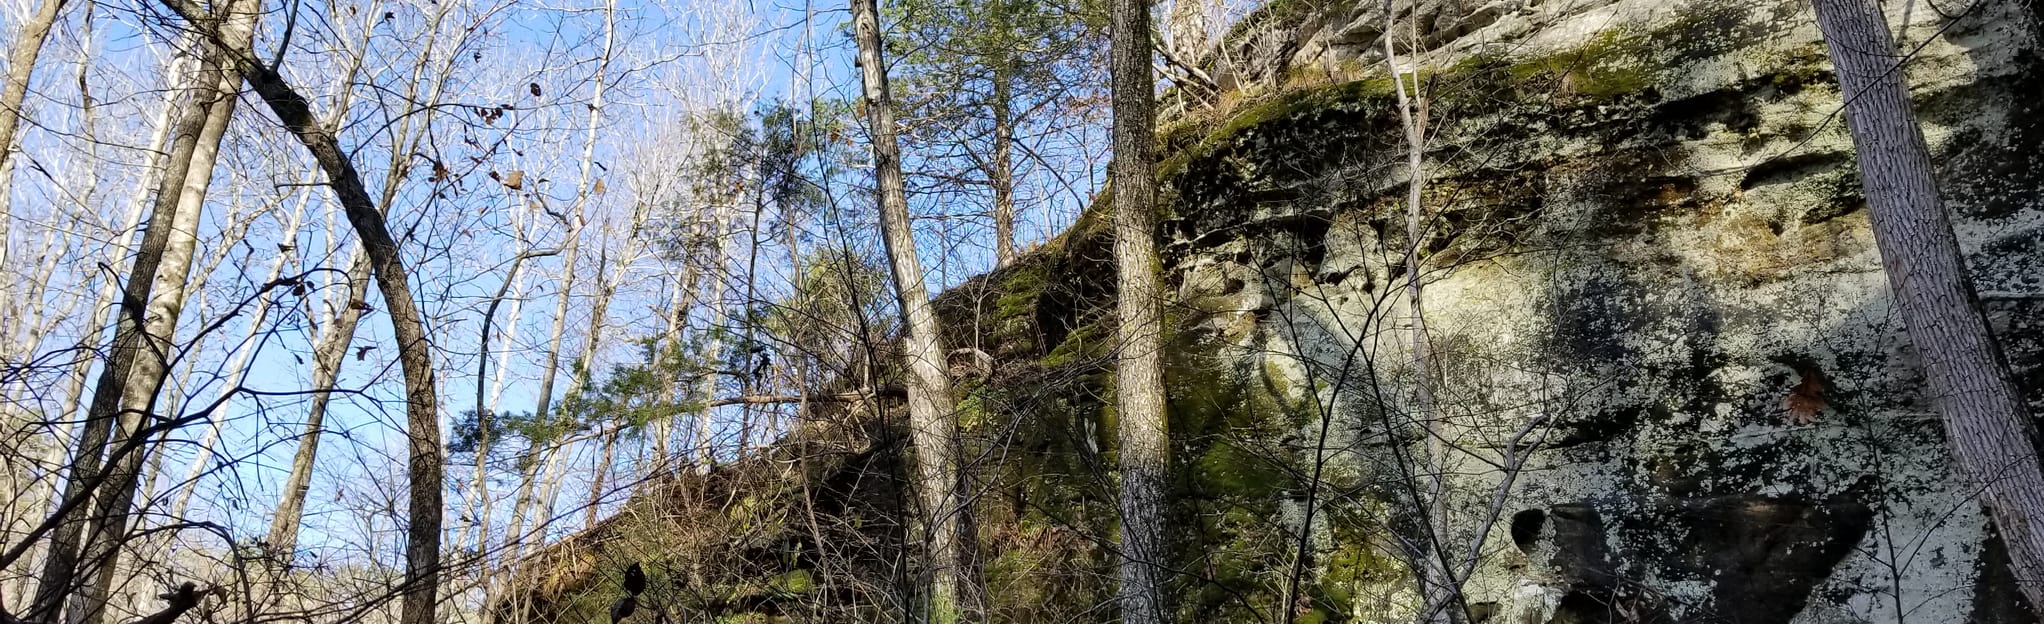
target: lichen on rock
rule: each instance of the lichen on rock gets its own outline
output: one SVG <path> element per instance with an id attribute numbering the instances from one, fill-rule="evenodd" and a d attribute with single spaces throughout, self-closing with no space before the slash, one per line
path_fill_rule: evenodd
<path id="1" fill-rule="evenodd" d="M 1829 70 L 1804 1 L 1399 2 L 1427 17 L 1421 65 L 1404 79 L 1434 102 L 1423 239 L 1408 241 L 1400 211 L 1406 174 L 1391 82 L 1376 51 L 1377 3 L 1283 1 L 1244 22 L 1223 49 L 1282 53 L 1230 71 L 1235 97 L 1167 121 L 1163 153 L 1165 271 L 1172 291 L 1168 389 L 1174 441 L 1174 552 L 1183 621 L 1408 622 L 1419 608 L 1412 543 L 1424 521 L 1413 507 L 1429 441 L 1414 399 L 1402 252 L 1419 247 L 1426 321 L 1438 371 L 1429 417 L 1446 439 L 1447 554 L 1464 570 L 1468 614 L 1488 622 L 2029 622 L 1976 500 L 1954 475 L 1881 273 Z M 994 621 L 1106 621 L 1115 558 L 1100 537 L 1113 535 L 1112 262 L 1105 206 L 1095 206 L 1072 230 L 1012 266 L 972 280 L 936 300 L 955 344 L 988 352 L 996 365 L 967 386 L 969 446 L 1005 452 L 974 474 L 988 493 L 976 508 Z M 1975 280 L 2033 404 L 2044 406 L 2044 170 L 2038 170 L 2044 19 L 2035 3 L 1987 3 L 1952 19 L 1918 13 L 1903 29 L 1921 46 L 1909 73 Z M 739 610 L 771 595 L 826 601 L 836 574 L 798 562 L 763 566 L 757 583 L 727 578 Z"/>

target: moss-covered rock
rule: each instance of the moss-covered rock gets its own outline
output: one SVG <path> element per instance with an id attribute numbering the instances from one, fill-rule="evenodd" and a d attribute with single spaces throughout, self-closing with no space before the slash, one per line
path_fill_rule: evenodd
<path id="1" fill-rule="evenodd" d="M 1373 3 L 1273 2 L 1230 37 L 1286 37 L 1272 58 L 1239 76 L 1264 82 L 1168 122 L 1160 133 L 1164 266 L 1171 291 L 1166 390 L 1173 443 L 1171 563 L 1180 621 L 1409 622 L 1418 614 L 1423 557 L 1446 557 L 1464 587 L 1464 615 L 1487 622 L 1772 622 L 2027 621 L 1968 488 L 1953 478 L 1935 421 L 1923 415 L 1911 358 L 1892 315 L 1825 59 L 1804 3 L 1620 0 L 1565 3 L 1398 2 L 1422 23 L 1417 66 L 1401 86 L 1376 68 Z M 959 385 L 961 408 L 989 618 L 1001 622 L 1113 621 L 1115 506 L 1111 207 L 1103 200 L 1042 249 L 937 297 L 951 346 L 983 351 L 994 364 Z M 880 424 L 837 435 L 841 460 L 797 462 L 799 479 L 768 461 L 646 492 L 600 528 L 543 554 L 523 573 L 552 613 L 588 616 L 607 603 L 607 568 L 645 560 L 670 603 L 729 617 L 886 620 L 908 572 L 895 436 L 884 413 L 842 419 Z M 1979 287 L 2024 379 L 2044 379 L 2038 275 L 2044 275 L 2044 181 L 2020 155 L 2037 140 L 2040 17 L 2032 4 L 2001 3 L 1948 22 L 1917 15 L 1911 76 Z M 1409 236 L 1397 86 L 1430 102 L 1420 240 Z M 1421 395 L 1412 363 L 1404 249 L 1417 248 L 1433 380 Z M 796 436 L 783 455 L 833 438 Z M 1445 527 L 1428 522 L 1431 501 L 1442 500 Z"/>

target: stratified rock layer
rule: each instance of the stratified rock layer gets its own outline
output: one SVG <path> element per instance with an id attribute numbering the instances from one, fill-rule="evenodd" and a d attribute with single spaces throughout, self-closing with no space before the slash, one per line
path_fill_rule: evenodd
<path id="1" fill-rule="evenodd" d="M 1418 603 L 1411 546 L 1426 542 L 1417 494 L 1443 463 L 1451 528 L 1437 540 L 1467 586 L 1467 613 L 1488 622 L 2030 622 L 1970 484 L 1956 479 L 1879 266 L 1828 61 L 1805 2 L 1793 0 L 1400 1 L 1419 26 L 1416 45 L 1401 49 L 1432 118 L 1423 254 L 1424 310 L 1437 366 L 1433 408 L 1417 410 L 1405 303 L 1404 148 L 1381 48 L 1379 7 L 1278 0 L 1236 28 L 1210 63 L 1225 95 L 1169 94 L 1184 112 L 1161 128 L 1169 305 L 1175 530 L 1182 621 L 1411 622 Z M 968 282 L 938 299 L 953 346 L 979 348 L 995 364 L 962 366 L 961 424 L 968 434 L 989 616 L 996 621 L 1111 621 L 1113 536 L 1112 271 L 1104 200 L 1063 235 L 1014 266 Z M 893 501 L 896 439 L 883 425 L 847 439 L 807 431 L 775 452 L 848 446 L 837 460 L 792 474 L 761 462 L 755 478 L 717 477 L 693 487 L 743 504 L 611 522 L 575 569 L 650 560 L 677 562 L 671 604 L 721 612 L 875 619 L 898 613 L 874 601 L 906 572 Z M 2039 2 L 1982 2 L 1955 16 L 1924 3 L 1889 3 L 1912 54 L 1907 72 L 1978 291 L 2034 406 L 2044 407 L 2044 79 Z M 548 584 L 548 604 L 598 604 L 607 582 L 584 573 Z M 866 564 L 829 563 L 837 542 L 862 539 Z M 814 486 L 828 502 L 820 523 L 793 494 Z M 709 574 L 703 561 L 736 560 L 742 573 Z M 645 510 L 677 506 L 649 493 Z M 741 541 L 703 526 L 751 532 Z M 1426 439 L 1429 419 L 1446 441 Z"/>

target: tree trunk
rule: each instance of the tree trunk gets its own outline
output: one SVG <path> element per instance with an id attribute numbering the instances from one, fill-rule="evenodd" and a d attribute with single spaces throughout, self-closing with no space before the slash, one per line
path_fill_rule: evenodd
<path id="1" fill-rule="evenodd" d="M 1424 496 L 1414 502 L 1425 510 L 1425 531 L 1412 555 L 1419 573 L 1423 600 L 1420 621 L 1442 623 L 1460 619 L 1461 584 L 1449 567 L 1446 477 L 1448 448 L 1435 406 L 1433 364 L 1423 306 L 1422 266 L 1419 254 L 1423 239 L 1422 218 L 1422 198 L 1427 179 L 1424 163 L 1427 119 L 1426 108 L 1417 91 L 1417 73 L 1410 92 L 1395 47 L 1397 24 L 1391 0 L 1383 2 L 1384 33 L 1383 42 L 1387 69 L 1392 74 L 1407 151 L 1406 244 L 1404 252 L 1404 272 L 1409 318 L 1408 337 L 1414 381 L 1414 416 L 1421 424 L 1426 440 L 1428 465 L 1423 468 Z"/>
<path id="2" fill-rule="evenodd" d="M 1118 290 L 1117 408 L 1122 560 L 1119 564 L 1119 599 L 1124 621 L 1130 624 L 1160 624 L 1170 617 L 1165 564 L 1165 482 L 1169 464 L 1169 437 L 1162 375 L 1161 290 L 1158 275 L 1159 261 L 1155 246 L 1154 86 L 1148 4 L 1134 0 L 1114 0 L 1110 3 L 1112 140 L 1111 174 Z"/>
<path id="3" fill-rule="evenodd" d="M 150 356 L 143 332 L 147 309 L 178 215 L 179 199 L 202 134 L 208 124 L 219 74 L 218 59 L 207 59 L 187 81 L 190 86 L 175 104 L 176 126 L 143 239 L 137 248 L 122 291 L 113 344 L 95 385 L 74 451 L 61 501 L 67 503 L 91 499 L 105 479 L 100 478 L 116 420 L 120 415 L 128 378 L 137 361 Z M 89 512 L 61 520 L 51 535 L 35 599 L 23 619 L 47 624 L 59 622 L 65 598 L 80 590 L 76 580 Z"/>
<path id="4" fill-rule="evenodd" d="M 997 58 L 994 79 L 994 93 L 991 105 L 994 124 L 991 167 L 989 178 L 994 195 L 993 219 L 995 226 L 996 268 L 1003 268 L 1012 264 L 1016 258 L 1014 225 L 1016 214 L 1014 202 L 1014 178 L 1012 160 L 1012 148 L 1014 129 L 1012 106 L 1013 71 L 1008 55 L 1004 53 Z"/>
<path id="5" fill-rule="evenodd" d="M 498 405 L 488 388 L 491 384 L 489 370 L 493 341 L 492 332 L 498 308 L 521 282 L 523 264 L 529 259 L 551 255 L 555 251 L 533 251 L 527 250 L 514 257 L 499 288 L 486 306 L 480 325 L 473 414 L 476 419 L 476 438 L 470 478 L 471 496 L 468 513 L 471 520 L 455 540 L 457 544 L 468 543 L 470 530 L 474 533 L 475 553 L 486 558 L 490 539 L 490 519 L 491 504 L 488 486 L 488 460 L 492 443 L 491 429 Z M 505 342 L 514 345 L 523 301 L 521 288 L 515 296 L 508 321 L 509 329 Z M 500 383 L 510 366 L 511 351 L 507 349 L 501 354 L 497 379 Z M 529 248 L 525 228 L 514 224 L 513 229 L 518 232 L 518 248 Z M 480 565 L 478 583 L 487 589 L 488 565 Z"/>
<path id="6" fill-rule="evenodd" d="M 592 375 L 593 363 L 598 352 L 607 315 L 607 308 L 615 289 L 610 283 L 607 270 L 608 252 L 607 248 L 600 251 L 597 270 L 596 297 L 590 309 L 591 319 L 585 334 L 583 349 L 579 359 L 581 363 L 570 382 L 567 396 L 575 396 L 586 388 Z M 614 457 L 616 440 L 614 435 L 605 440 L 604 459 L 595 480 L 599 486 L 603 479 L 603 472 L 610 469 L 610 458 Z M 591 495 L 590 518 L 588 525 L 593 526 L 595 509 L 599 506 L 603 495 L 601 487 L 593 487 Z M 607 226 L 602 232 L 602 239 L 606 241 L 610 238 Z"/>
<path id="7" fill-rule="evenodd" d="M 604 489 L 607 485 L 607 479 L 614 461 L 618 432 L 614 431 L 600 437 L 600 452 L 596 459 L 590 483 L 590 491 L 584 510 L 585 522 L 583 526 L 584 530 L 595 527 L 600 518 L 600 506 L 604 497 Z"/>
<path id="8" fill-rule="evenodd" d="M 1909 337 L 1922 361 L 1928 399 L 1942 417 L 1948 442 L 1963 477 L 1975 483 L 2009 553 L 2013 575 L 2032 607 L 2044 605 L 2044 466 L 2038 461 L 2038 430 L 1980 307 L 1934 176 L 1928 148 L 1913 113 L 1895 45 L 1876 0 L 1814 0 L 1816 15 L 1835 63 L 1878 248 Z"/>
<path id="9" fill-rule="evenodd" d="M 718 369 L 722 366 L 719 361 L 723 356 L 724 341 L 718 328 L 727 321 L 725 317 L 725 276 L 712 274 L 710 292 L 706 302 L 708 308 L 705 322 L 707 329 L 700 361 L 702 365 L 698 388 L 700 399 L 706 403 L 714 399 L 718 391 Z M 706 405 L 697 410 L 694 446 L 698 470 L 708 471 L 716 462 L 715 411 Z M 722 263 L 728 250 L 722 243 L 715 243 L 715 261 Z M 715 226 L 719 240 L 728 228 L 723 226 L 729 220 L 720 217 L 719 224 Z"/>
<path id="10" fill-rule="evenodd" d="M 372 270 L 369 258 L 360 246 L 349 249 L 345 280 L 348 288 L 323 317 L 314 349 L 314 378 L 307 418 L 265 542 L 286 566 L 293 558 L 315 462 L 318 455 L 324 418 L 362 314 L 352 303 L 366 300 Z M 393 152 L 378 205 L 387 206 L 393 202 L 404 176 L 400 172 L 407 166 L 423 132 L 414 132 L 416 116 L 406 116 L 399 126 L 395 143 L 406 147 Z M 349 68 L 341 85 L 352 84 L 353 77 L 361 71 L 372 30 L 365 30 L 352 50 Z M 341 99 L 327 117 L 329 127 L 336 126 L 346 113 L 352 100 L 353 90 L 343 89 Z M 415 67 L 405 99 L 416 101 L 426 64 L 424 59 Z M 437 82 L 425 101 L 436 101 L 446 82 Z M 442 3 L 442 15 L 451 5 Z"/>
<path id="11" fill-rule="evenodd" d="M 513 498 L 511 514 L 503 534 L 504 540 L 503 554 L 507 562 L 502 568 L 515 571 L 522 553 L 527 514 L 534 503 L 534 495 L 540 476 L 540 467 L 551 463 L 549 459 L 552 453 L 536 442 L 526 452 L 520 463 L 520 485 Z"/>
<path id="12" fill-rule="evenodd" d="M 156 398 L 164 382 L 177 328 L 190 286 L 190 271 L 197 246 L 199 224 L 221 146 L 239 100 L 240 74 L 227 59 L 228 51 L 246 48 L 252 39 L 256 10 L 260 9 L 255 0 L 240 0 L 224 4 L 219 73 L 200 76 L 206 86 L 206 120 L 175 197 L 176 213 L 145 314 L 142 356 L 136 359 L 126 377 L 120 409 L 117 439 L 145 435 L 151 420 L 158 419 Z M 126 454 L 116 465 L 107 484 L 101 489 L 82 562 L 88 566 L 98 565 L 97 577 L 73 598 L 71 621 L 83 624 L 100 624 L 119 571 L 118 559 L 127 539 L 127 521 L 139 487 L 138 475 L 147 452 Z"/>
<path id="13" fill-rule="evenodd" d="M 908 213 L 892 102 L 885 67 L 875 0 L 852 0 L 866 114 L 871 137 L 880 225 L 906 334 L 905 351 L 915 486 L 921 506 L 918 523 L 925 552 L 928 623 L 949 624 L 977 616 L 969 602 L 977 585 L 965 554 L 977 541 L 966 532 L 969 500 L 962 491 L 961 454 L 951 407 L 950 387 L 939 323 L 929 299 Z"/>
<path id="14" fill-rule="evenodd" d="M 63 441 L 68 435 L 49 436 L 52 431 L 69 430 L 69 416 L 75 414 L 90 359 L 83 359 L 75 374 L 77 381 L 66 381 L 66 398 L 58 419 L 67 423 L 55 426 L 28 417 L 10 397 L 0 397 L 0 440 L 18 450 L 3 461 L 17 496 L 7 505 L 7 516 L 0 539 L 10 543 L 26 532 L 47 513 L 56 481 L 55 467 L 62 461 Z M 42 340 L 59 321 L 44 322 L 44 299 L 62 254 L 56 251 L 70 247 L 68 232 L 63 243 L 52 245 L 45 241 L 45 261 L 31 281 L 30 292 L 18 303 L 31 313 L 24 328 L 28 334 L 19 348 L 0 353 L 0 360 L 14 361 L 22 355 L 37 352 Z M 80 93 L 79 122 L 89 164 L 100 162 L 96 104 L 87 78 L 91 63 L 92 31 L 89 20 L 76 33 L 79 44 L 75 76 Z M 106 318 L 103 310 L 112 305 L 114 292 L 109 281 L 100 286 L 95 304 L 87 313 L 90 337 L 81 344 L 97 345 Z M 0 599 L 13 604 L 27 604 L 29 583 L 25 576 L 0 571 Z M 136 202 L 115 234 L 113 249 L 123 249 L 140 219 L 142 203 Z M 5 271 L 5 250 L 10 246 L 6 189 L 0 189 L 0 271 Z M 18 127 L 21 96 L 8 89 L 0 116 Z M 83 190 L 78 196 L 89 202 L 94 194 L 101 176 L 87 168 Z M 167 131 L 167 121 L 152 127 L 151 149 L 160 150 Z M 38 39 L 47 35 L 48 25 L 39 34 L 26 25 L 17 45 L 25 48 L 31 35 Z M 0 165 L 0 187 L 11 186 L 11 172 L 6 165 Z M 0 285 L 0 306 L 16 305 L 5 285 Z M 17 54 L 8 67 L 25 68 L 34 64 Z M 49 319 L 69 319 L 73 310 L 68 308 L 49 315 Z M 53 5 L 49 21 L 55 22 L 56 12 Z M 22 73 L 20 84 L 26 85 L 27 73 Z M 10 151 L 0 154 L 0 160 L 12 155 Z M 6 319 L 21 318 L 10 312 Z M 48 229 L 53 236 L 60 228 Z M 165 106 L 164 115 L 173 107 Z M 32 559 L 24 568 L 33 567 Z M 51 6 L 62 0 L 50 0 Z"/>
<path id="15" fill-rule="evenodd" d="M 322 166 L 368 256 L 398 344 L 400 363 L 405 380 L 410 447 L 408 467 L 410 482 L 406 555 L 406 582 L 400 619 L 401 624 L 433 624 L 436 610 L 444 470 L 436 388 L 429 344 L 418 308 L 411 299 L 408 276 L 400 250 L 362 184 L 359 175 L 334 136 L 314 120 L 308 102 L 271 70 L 244 56 L 245 64 L 252 66 L 249 83 Z"/>
<path id="16" fill-rule="evenodd" d="M 163 178 L 158 173 L 164 171 L 169 152 L 180 148 L 171 139 L 173 127 L 177 125 L 183 89 L 174 89 L 154 122 L 147 156 L 129 210 L 115 235 L 116 242 L 106 261 L 110 265 L 132 253 L 139 253 L 139 245 L 131 242 Z M 90 346 L 98 345 L 123 292 L 122 284 L 109 278 L 100 284 L 92 306 L 85 336 L 78 344 Z M 65 382 L 65 398 L 61 412 L 67 421 L 78 412 L 85 398 L 85 387 L 92 365 L 91 359 L 81 359 L 72 369 Z M 64 443 L 72 439 L 75 426 L 67 422 L 53 441 L 41 448 L 40 466 L 57 466 L 63 462 Z M 54 501 L 55 485 L 53 476 L 35 481 L 36 485 L 28 494 L 29 508 L 46 514 Z M 185 82 L 187 73 L 197 68 L 196 59 L 178 54 L 165 65 L 165 74 L 173 85 Z M 7 598 L 14 604 L 30 604 L 31 595 L 10 592 Z"/>
<path id="17" fill-rule="evenodd" d="M 349 346 L 363 312 L 348 303 L 365 299 L 369 283 L 369 261 L 365 254 L 351 253 L 347 274 L 347 298 L 323 324 L 313 354 L 314 373 L 308 413 L 285 484 L 282 489 L 266 542 L 281 564 L 288 564 L 293 558 L 323 430 L 323 422 Z"/>
<path id="18" fill-rule="evenodd" d="M 1172 56 L 1186 63 L 1189 70 L 1197 70 L 1200 62 L 1207 54 L 1210 45 L 1208 33 L 1211 9 L 1207 0 L 1173 0 L 1168 17 L 1168 30 L 1170 47 L 1173 52 Z"/>
<path id="19" fill-rule="evenodd" d="M 307 150 L 324 171 L 370 261 L 396 338 L 406 391 L 409 444 L 409 492 L 405 582 L 402 588 L 401 624 L 433 624 L 437 607 L 444 470 L 434 367 L 422 318 L 410 294 L 409 280 L 402 254 L 355 168 L 335 136 L 315 118 L 310 103 L 273 69 L 261 63 L 246 45 L 233 50 L 250 86 L 282 123 Z M 204 10 L 186 0 L 164 0 L 164 4 L 196 27 L 213 22 Z"/>
<path id="20" fill-rule="evenodd" d="M 0 175 L 12 177 L 12 156 L 16 146 L 25 98 L 36 65 L 48 34 L 58 19 L 67 0 L 42 0 L 33 14 L 24 21 L 16 35 L 8 57 L 6 82 L 0 89 Z M 9 194 L 0 193 L 0 269 L 6 266 L 10 247 L 11 207 Z M 0 302 L 9 301 L 12 285 L 0 279 Z M 0 324 L 11 325 L 14 319 L 0 319 Z"/>

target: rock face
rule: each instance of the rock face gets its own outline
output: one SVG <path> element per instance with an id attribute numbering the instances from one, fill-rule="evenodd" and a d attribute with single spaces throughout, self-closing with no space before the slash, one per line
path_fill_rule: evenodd
<path id="1" fill-rule="evenodd" d="M 1517 621 L 1775 622 L 2032 621 L 2015 599 L 1972 487 L 1955 479 L 1880 271 L 1832 80 L 1806 2 L 1431 2 L 1409 10 L 1419 24 L 1419 80 L 1434 98 L 1422 299 L 1438 363 L 1437 409 L 1415 414 L 1403 272 L 1402 156 L 1378 42 L 1381 5 L 1303 12 L 1284 23 L 1301 43 L 1287 60 L 1238 72 L 1246 80 L 1324 80 L 1244 111 L 1166 166 L 1178 198 L 1169 236 L 1192 329 L 1223 345 L 1214 355 L 1290 409 L 1289 438 L 1305 442 L 1291 463 L 1326 475 L 1311 533 L 1318 559 L 1340 560 L 1348 531 L 1415 535 L 1408 483 L 1445 463 L 1453 529 L 1444 538 L 1450 560 L 1474 561 L 1468 583 L 1472 612 Z M 1976 282 L 2009 355 L 2039 402 L 2040 322 L 2044 322 L 2044 168 L 2033 157 L 2044 134 L 2036 5 L 2002 1 L 1953 18 L 1918 9 L 1904 29 L 1916 50 L 1908 72 Z M 1351 620 L 1397 621 L 1408 615 L 1365 609 L 1370 591 L 1410 605 L 1410 579 L 1348 589 Z M 1418 441 L 1425 418 L 1438 420 L 1449 451 Z"/>
<path id="2" fill-rule="evenodd" d="M 1600 622 L 1842 623 L 1846 622 L 2036 622 L 2015 591 L 1972 486 L 1955 478 L 1879 267 L 1831 72 L 1803 0 L 1431 0 L 1397 3 L 1417 27 L 1400 37 L 1432 118 L 1423 254 L 1424 312 L 1436 358 L 1431 410 L 1416 409 L 1403 276 L 1405 154 L 1379 40 L 1381 4 L 1276 0 L 1227 37 L 1212 73 L 1231 93 L 1164 125 L 1165 270 L 1174 292 L 1169 373 L 1180 612 L 1182 621 L 1411 622 L 1418 604 L 1414 556 L 1443 556 L 1466 586 L 1466 612 L 1476 620 L 1512 624 Z M 949 291 L 937 301 L 957 345 L 978 347 L 996 362 L 962 383 L 961 421 L 982 499 L 975 511 L 993 621 L 1111 621 L 1112 505 L 1112 268 L 1102 206 L 1021 263 Z M 1888 3 L 1914 54 L 1907 71 L 1978 290 L 2036 409 L 2044 405 L 2044 126 L 2044 2 L 1976 2 L 1962 14 L 1932 3 Z M 792 529 L 778 529 L 754 575 L 836 588 L 884 566 L 828 565 L 830 550 Z M 785 589 L 718 599 L 745 612 L 882 620 L 871 595 Z M 849 504 L 831 526 L 890 526 L 881 496 L 839 493 Z M 1432 474 L 1443 474 L 1448 527 L 1430 541 L 1423 511 Z M 741 494 L 751 515 L 780 505 L 769 493 Z M 825 470 L 816 483 L 867 483 Z"/>

